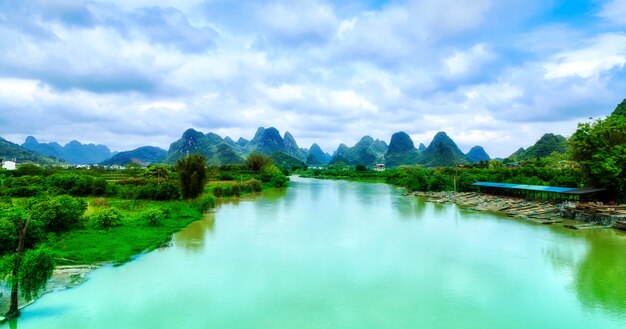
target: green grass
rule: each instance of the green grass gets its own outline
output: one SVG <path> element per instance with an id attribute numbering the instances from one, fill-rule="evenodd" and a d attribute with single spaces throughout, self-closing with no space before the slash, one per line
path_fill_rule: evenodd
<path id="1" fill-rule="evenodd" d="M 202 214 L 193 201 L 174 201 L 168 202 L 123 200 L 119 199 L 109 199 L 110 205 L 122 211 L 124 215 L 122 225 L 107 229 L 101 229 L 87 228 L 68 232 L 60 235 L 49 242 L 49 246 L 56 252 L 58 265 L 92 264 L 102 262 L 123 263 L 130 260 L 132 256 L 154 249 L 169 241 L 172 234 L 178 232 L 192 222 L 202 218 Z M 147 208 L 156 206 L 169 209 L 170 215 L 157 226 L 150 226 L 139 218 L 140 213 Z"/>

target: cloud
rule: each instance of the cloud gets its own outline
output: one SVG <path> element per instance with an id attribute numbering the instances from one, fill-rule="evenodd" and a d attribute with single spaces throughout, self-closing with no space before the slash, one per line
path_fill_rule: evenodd
<path id="1" fill-rule="evenodd" d="M 626 0 L 613 0 L 605 2 L 598 13 L 598 16 L 614 24 L 619 25 L 626 25 Z"/>
<path id="2" fill-rule="evenodd" d="M 506 156 L 521 146 L 528 146 L 545 132 L 572 133 L 578 121 L 608 114 L 624 96 L 626 45 L 624 32 L 614 30 L 621 16 L 610 18 L 606 13 L 616 11 L 621 2 L 607 2 L 599 12 L 588 12 L 590 24 L 578 24 L 553 15 L 555 4 L 541 1 L 439 0 L 359 1 L 304 0 L 240 1 L 212 0 L 69 1 L 0 1 L 0 130 L 3 138 L 22 139 L 28 135 L 64 143 L 71 139 L 106 144 L 117 151 L 149 144 L 166 147 L 189 127 L 231 136 L 251 138 L 258 126 L 275 126 L 283 132 L 289 130 L 304 147 L 316 142 L 330 152 L 341 142 L 352 145 L 365 134 L 388 141 L 393 132 L 404 130 L 418 142 L 429 143 L 436 131 L 445 130 L 464 149 L 480 143 L 492 155 Z"/>
<path id="3" fill-rule="evenodd" d="M 555 55 L 552 61 L 544 64 L 546 78 L 550 79 L 577 76 L 583 78 L 587 78 L 594 77 L 614 68 L 621 69 L 626 62 L 626 34 L 622 33 L 606 33 L 593 38 L 586 47 L 579 49 L 561 52 Z"/>

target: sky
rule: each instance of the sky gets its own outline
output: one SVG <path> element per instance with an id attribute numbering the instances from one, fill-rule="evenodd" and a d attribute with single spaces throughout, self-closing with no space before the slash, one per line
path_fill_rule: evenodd
<path id="1" fill-rule="evenodd" d="M 166 149 L 189 128 L 235 138 L 251 138 L 259 125 L 291 132 L 302 148 L 315 142 L 331 154 L 341 142 L 352 147 L 364 134 L 389 142 L 392 133 L 405 130 L 415 142 L 428 145 L 437 131 L 445 131 L 466 153 L 473 145 L 482 145 L 492 157 L 506 157 L 519 148 L 530 146 L 546 132 L 571 136 L 579 122 L 606 116 L 626 97 L 626 0 L 406 0 L 402 1 L 350 0 L 262 0 L 125 0 L 103 1 L 61 0 L 0 0 L 0 137 L 21 144 L 29 134 L 41 141 L 101 143 L 118 152 L 152 144 Z"/>

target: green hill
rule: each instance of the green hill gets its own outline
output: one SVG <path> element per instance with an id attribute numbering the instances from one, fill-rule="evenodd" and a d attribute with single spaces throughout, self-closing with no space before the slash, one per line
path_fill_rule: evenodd
<path id="1" fill-rule="evenodd" d="M 14 143 L 8 141 L 0 137 L 0 159 L 7 160 L 11 160 L 15 159 L 16 162 L 32 162 L 38 164 L 44 165 L 57 164 L 61 161 L 48 157 L 44 156 L 32 151 L 22 147 Z"/>
<path id="2" fill-rule="evenodd" d="M 508 160 L 529 160 L 539 158 L 544 158 L 550 156 L 553 152 L 562 153 L 567 153 L 567 142 L 566 138 L 560 135 L 556 135 L 551 133 L 546 133 L 536 143 L 525 150 L 521 149 L 517 151 L 508 158 Z"/>
<path id="3" fill-rule="evenodd" d="M 475 146 L 470 149 L 470 150 L 466 155 L 469 161 L 473 163 L 477 163 L 481 161 L 487 161 L 491 160 L 489 155 L 486 152 L 482 146 Z"/>
<path id="4" fill-rule="evenodd" d="M 431 143 L 423 152 L 420 164 L 421 164 L 427 167 L 450 166 L 454 166 L 469 163 L 469 161 L 453 140 L 444 132 L 438 132 L 434 137 Z"/>
<path id="5" fill-rule="evenodd" d="M 389 146 L 384 157 L 386 167 L 394 167 L 402 165 L 413 165 L 419 163 L 420 159 L 420 151 L 415 148 L 414 144 L 409 135 L 404 132 L 397 132 L 392 135 Z"/>
<path id="6" fill-rule="evenodd" d="M 352 147 L 348 147 L 343 144 L 342 143 L 329 163 L 333 164 L 341 162 L 353 166 L 359 164 L 369 167 L 373 167 L 375 163 L 379 163 L 383 161 L 387 148 L 387 146 L 385 142 L 379 140 L 375 140 L 369 136 L 364 136 L 361 140 Z"/>
<path id="7" fill-rule="evenodd" d="M 115 165 L 124 166 L 131 162 L 137 163 L 143 165 L 147 165 L 162 162 L 165 158 L 168 152 L 158 147 L 145 146 L 130 151 L 120 152 L 108 159 L 100 163 L 102 165 Z"/>
<path id="8" fill-rule="evenodd" d="M 211 133 L 206 135 L 193 129 L 187 129 L 179 140 L 171 144 L 163 163 L 174 164 L 178 159 L 182 158 L 188 154 L 203 154 L 207 159 L 207 165 L 240 164 L 244 162 L 243 158 L 239 155 L 219 136 Z"/>

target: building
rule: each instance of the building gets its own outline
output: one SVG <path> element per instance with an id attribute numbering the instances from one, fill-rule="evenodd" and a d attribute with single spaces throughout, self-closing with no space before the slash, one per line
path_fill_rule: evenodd
<path id="1" fill-rule="evenodd" d="M 374 165 L 374 170 L 380 172 L 385 171 L 385 164 L 378 164 L 378 163 Z"/>
<path id="2" fill-rule="evenodd" d="M 16 162 L 12 161 L 1 161 L 1 166 L 3 169 L 10 170 L 15 170 L 16 168 Z"/>

